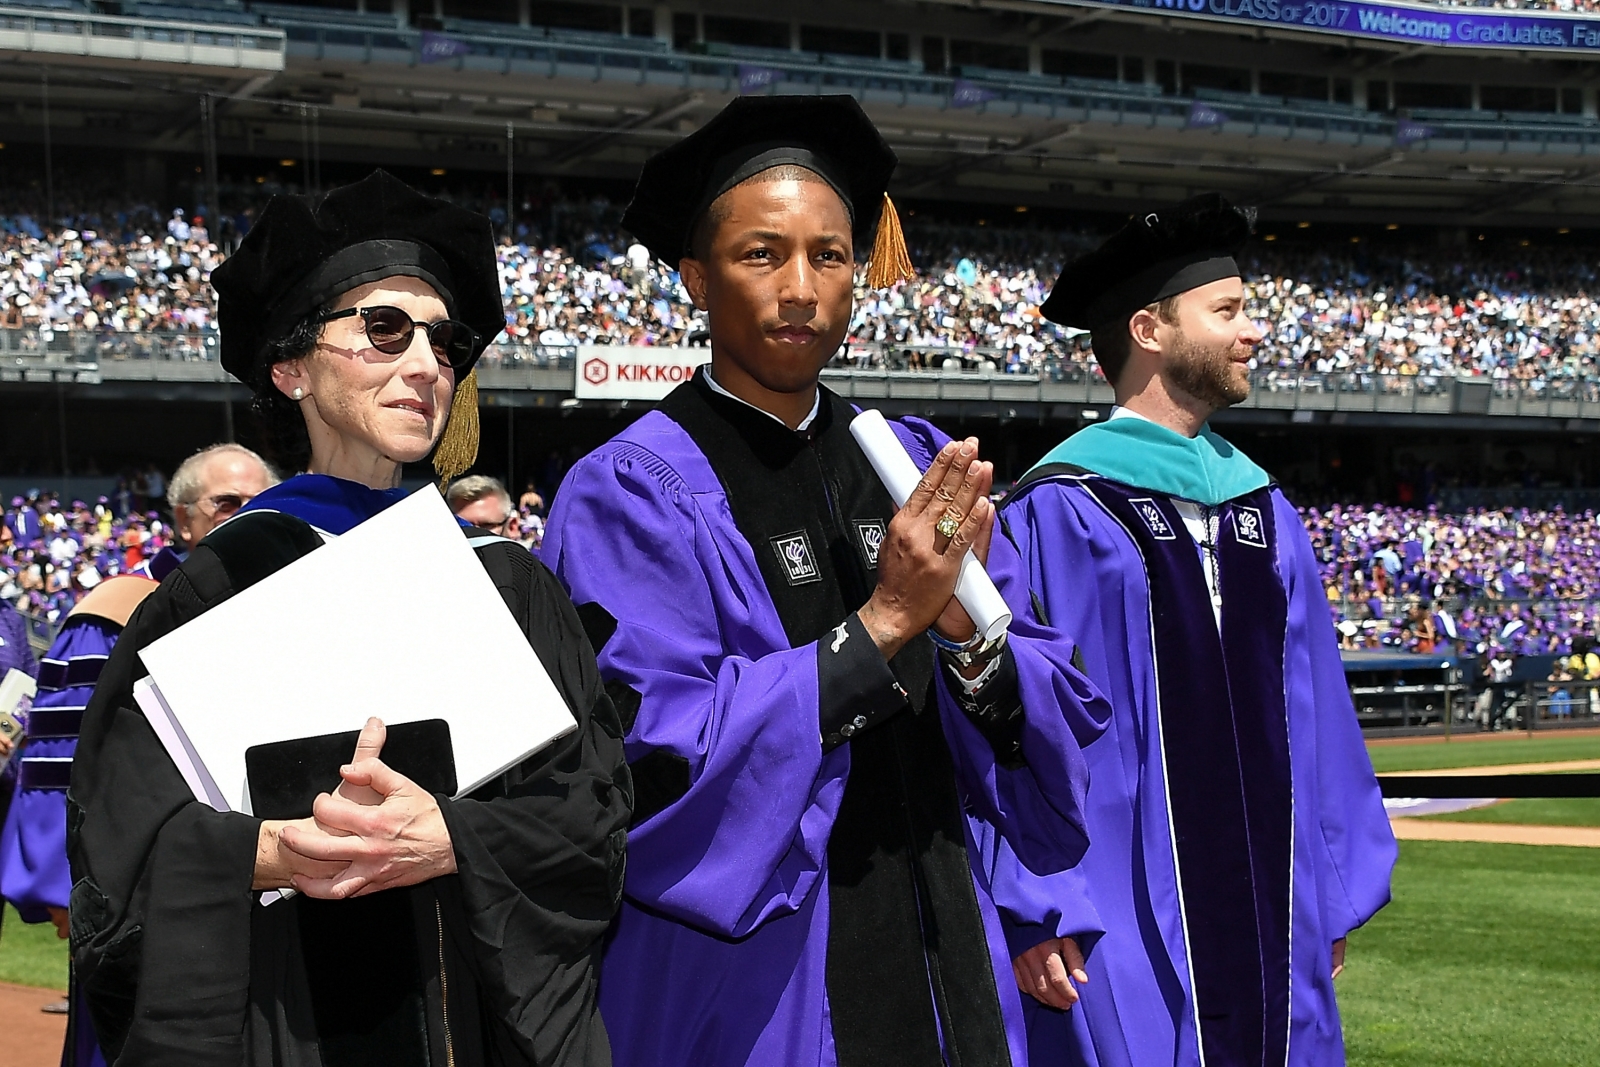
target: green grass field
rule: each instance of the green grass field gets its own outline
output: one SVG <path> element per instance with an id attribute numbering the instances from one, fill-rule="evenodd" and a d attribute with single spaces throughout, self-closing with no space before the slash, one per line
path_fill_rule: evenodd
<path id="1" fill-rule="evenodd" d="M 5 982 L 64 990 L 67 982 L 68 964 L 67 942 L 58 938 L 55 927 L 50 923 L 32 925 L 24 924 L 16 911 L 8 904 L 5 908 L 4 922 L 0 929 L 0 982 Z"/>
<path id="2" fill-rule="evenodd" d="M 1380 773 L 1508 764 L 1600 759 L 1600 735 L 1589 731 L 1573 736 L 1551 731 L 1528 738 L 1521 734 L 1497 740 L 1417 744 L 1369 745 L 1368 750 L 1376 771 Z"/>
<path id="3" fill-rule="evenodd" d="M 1347 971 L 1338 982 L 1351 1067 L 1585 1067 L 1600 1061 L 1600 850 L 1512 845 L 1403 842 L 1394 882 L 1394 902 L 1351 938 Z"/>
<path id="4" fill-rule="evenodd" d="M 1600 849 L 1406 841 L 1394 877 L 1394 902 L 1351 938 L 1347 970 L 1338 983 L 1351 1067 L 1589 1067 L 1600 1064 L 1600 863 Z M 1532 742 L 1485 742 L 1446 746 L 1402 746 L 1375 749 L 1375 755 L 1404 754 L 1406 769 L 1600 757 L 1600 739 L 1538 739 Z M 0 937 L 0 981 L 63 988 L 66 975 L 66 950 L 51 926 L 24 926 L 9 908 Z M 1597 801 L 1525 800 L 1469 813 L 1475 820 L 1595 825 Z M 1467 762 L 1430 762 L 1445 748 Z"/>

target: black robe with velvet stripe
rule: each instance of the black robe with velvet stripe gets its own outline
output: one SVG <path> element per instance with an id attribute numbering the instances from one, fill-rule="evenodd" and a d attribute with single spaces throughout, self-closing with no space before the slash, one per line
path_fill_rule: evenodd
<path id="1" fill-rule="evenodd" d="M 310 525 L 288 515 L 263 511 L 216 529 L 133 615 L 87 709 L 69 799 L 73 960 L 109 1060 L 114 1064 L 334 1067 L 360 1063 L 605 1067 L 611 1056 L 596 1006 L 595 961 L 620 896 L 631 788 L 617 719 L 576 612 L 556 580 L 521 547 L 501 540 L 476 550 L 578 723 L 579 728 L 468 799 L 441 799 L 459 873 L 344 903 L 298 901 L 262 907 L 250 891 L 259 821 L 246 815 L 215 812 L 194 799 L 131 696 L 133 683 L 146 674 L 136 650 L 322 544 Z M 471 658 L 471 629 L 452 626 L 433 629 L 432 647 L 459 663 L 464 687 L 497 669 Z M 426 599 L 419 599 L 418 627 L 429 628 Z M 271 655 L 271 634 L 262 634 L 263 659 Z"/>

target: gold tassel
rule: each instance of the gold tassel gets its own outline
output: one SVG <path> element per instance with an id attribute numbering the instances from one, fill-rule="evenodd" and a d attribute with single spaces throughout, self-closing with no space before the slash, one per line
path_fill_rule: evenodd
<path id="1" fill-rule="evenodd" d="M 433 465 L 441 480 L 441 486 L 465 473 L 476 461 L 479 448 L 480 428 L 476 371 L 474 370 L 458 384 L 451 405 L 448 422 L 435 451 Z"/>
<path id="2" fill-rule="evenodd" d="M 897 211 L 890 197 L 885 193 L 873 248 L 865 276 L 866 286 L 879 289 L 886 288 L 898 282 L 912 280 L 916 275 L 910 259 Z"/>

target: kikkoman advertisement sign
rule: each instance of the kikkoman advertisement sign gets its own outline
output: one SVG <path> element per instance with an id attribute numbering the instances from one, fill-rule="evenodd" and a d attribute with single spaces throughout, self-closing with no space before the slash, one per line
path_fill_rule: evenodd
<path id="1" fill-rule="evenodd" d="M 710 360 L 710 348 L 648 347 L 586 345 L 577 347 L 575 393 L 577 399 L 659 401 L 678 385 L 689 380 L 696 368 Z"/>
<path id="2" fill-rule="evenodd" d="M 1571 16 L 1480 8 L 1443 8 L 1431 6 L 1322 0 L 1071 0 L 1073 6 L 1111 7 L 1138 10 L 1160 15 L 1173 15 L 1418 44 L 1485 49 L 1600 52 L 1600 17 Z"/>

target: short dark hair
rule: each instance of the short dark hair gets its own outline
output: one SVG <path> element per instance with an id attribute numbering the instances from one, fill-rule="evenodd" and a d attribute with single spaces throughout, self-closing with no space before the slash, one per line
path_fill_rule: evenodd
<path id="1" fill-rule="evenodd" d="M 1137 312 L 1130 312 L 1128 316 L 1091 330 L 1091 349 L 1109 384 L 1115 386 L 1131 355 L 1132 341 L 1130 327 L 1132 314 Z M 1182 293 L 1165 298 L 1142 309 L 1156 315 L 1162 321 L 1169 324 L 1176 324 L 1178 302 Z"/>
<path id="2" fill-rule="evenodd" d="M 709 245 L 718 227 L 729 218 L 729 214 L 725 199 L 731 189 L 716 197 L 691 225 L 689 257 L 699 260 L 704 260 L 709 250 Z M 734 188 L 751 183 L 767 183 L 783 181 L 813 182 L 827 184 L 822 177 L 809 169 L 795 164 L 781 164 L 758 172 L 738 184 Z"/>
<path id="3" fill-rule="evenodd" d="M 267 342 L 263 356 L 257 363 L 251 386 L 252 392 L 251 409 L 262 425 L 265 451 L 280 471 L 293 472 L 303 471 L 310 459 L 310 443 L 304 417 L 297 403 L 278 390 L 272 380 L 272 367 L 279 363 L 307 357 L 315 350 L 324 329 L 323 309 L 319 307 L 297 321 L 280 337 Z"/>

